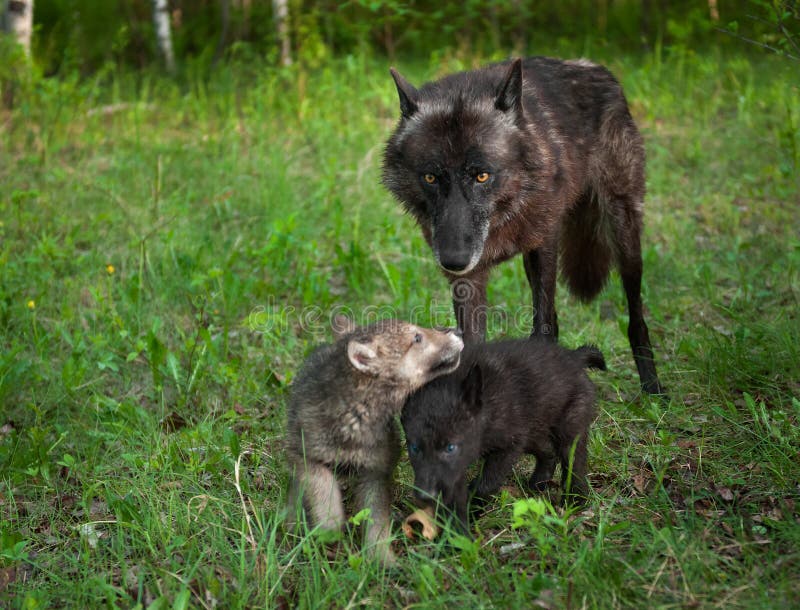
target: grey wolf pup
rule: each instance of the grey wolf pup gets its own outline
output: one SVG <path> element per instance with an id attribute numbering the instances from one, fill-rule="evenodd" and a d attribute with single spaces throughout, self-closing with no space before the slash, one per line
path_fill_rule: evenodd
<path id="1" fill-rule="evenodd" d="M 536 457 L 536 466 L 528 484 L 535 490 L 542 490 L 552 477 L 557 461 L 561 464 L 562 499 L 581 503 L 589 492 L 586 474 L 588 428 L 595 416 L 595 387 L 583 369 L 589 367 L 605 370 L 604 358 L 597 348 L 587 346 L 571 351 L 551 342 L 538 339 L 527 339 L 468 345 L 462 356 L 462 363 L 456 372 L 433 381 L 411 395 L 404 406 L 401 419 L 406 436 L 408 453 L 415 475 L 415 499 L 424 505 L 440 500 L 457 518 L 457 523 L 464 532 L 468 532 L 468 497 L 470 493 L 481 504 L 498 490 L 520 457 L 528 452 Z M 467 487 L 467 469 L 483 457 L 482 473 Z"/>
<path id="2" fill-rule="evenodd" d="M 457 332 L 421 328 L 403 321 L 387 320 L 357 328 L 338 317 L 335 322 L 337 341 L 318 348 L 309 356 L 294 380 L 289 401 L 286 447 L 292 475 L 288 497 L 289 513 L 287 525 L 293 528 L 303 500 L 307 506 L 312 524 L 327 530 L 338 530 L 346 523 L 340 479 L 346 475 L 353 479 L 357 507 L 371 509 L 365 535 L 368 551 L 384 561 L 392 562 L 394 558 L 390 547 L 391 495 L 392 475 L 401 449 L 396 420 L 407 396 L 427 382 L 458 367 L 463 343 Z"/>
<path id="3" fill-rule="evenodd" d="M 629 306 L 628 337 L 643 389 L 649 393 L 662 394 L 641 302 L 642 259 L 640 241 L 645 190 L 645 153 L 642 139 L 631 116 L 620 84 L 607 69 L 586 60 L 566 61 L 539 56 L 494 64 L 474 71 L 453 74 L 416 89 L 392 68 L 400 102 L 401 118 L 385 149 L 382 181 L 418 223 L 437 260 L 451 284 L 457 321 L 466 341 L 484 338 L 486 327 L 486 287 L 491 267 L 522 253 L 535 311 L 532 334 L 558 340 L 555 298 L 558 261 L 570 292 L 588 303 L 603 289 L 613 263 L 619 270 Z"/>

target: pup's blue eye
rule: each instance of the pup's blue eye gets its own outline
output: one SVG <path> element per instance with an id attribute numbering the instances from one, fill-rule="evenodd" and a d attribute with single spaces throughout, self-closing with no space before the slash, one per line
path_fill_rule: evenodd
<path id="1" fill-rule="evenodd" d="M 420 450 L 417 444 L 412 443 L 408 445 L 409 454 L 416 455 L 418 454 Z"/>
<path id="2" fill-rule="evenodd" d="M 445 449 L 446 453 L 453 453 L 456 449 L 456 445 L 454 444 L 448 444 Z"/>

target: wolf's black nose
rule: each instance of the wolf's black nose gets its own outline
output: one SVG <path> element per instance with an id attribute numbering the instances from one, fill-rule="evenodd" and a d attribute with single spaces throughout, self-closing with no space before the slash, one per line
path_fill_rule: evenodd
<path id="1" fill-rule="evenodd" d="M 446 270 L 456 273 L 463 271 L 468 267 L 472 256 L 471 252 L 467 251 L 455 251 L 453 252 L 441 252 L 439 258 L 440 265 Z"/>

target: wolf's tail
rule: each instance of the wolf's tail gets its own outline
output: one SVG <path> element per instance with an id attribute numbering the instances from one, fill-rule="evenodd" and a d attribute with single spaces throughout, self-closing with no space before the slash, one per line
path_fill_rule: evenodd
<path id="1" fill-rule="evenodd" d="M 585 368 L 590 368 L 605 371 L 607 369 L 604 357 L 601 351 L 595 345 L 584 345 L 573 351 L 578 357 Z"/>
<path id="2" fill-rule="evenodd" d="M 561 273 L 566 282 L 571 293 L 583 302 L 589 302 L 602 290 L 608 278 L 612 262 L 612 251 L 604 224 L 603 213 L 595 195 L 588 191 L 579 203 L 565 218 L 561 229 L 560 250 Z"/>

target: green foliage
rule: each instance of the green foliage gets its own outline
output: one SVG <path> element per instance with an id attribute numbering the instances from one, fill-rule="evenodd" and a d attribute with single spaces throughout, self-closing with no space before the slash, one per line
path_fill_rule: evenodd
<path id="1" fill-rule="evenodd" d="M 390 17 L 385 4 L 359 3 L 314 17 L 327 52 L 284 70 L 242 46 L 209 78 L 200 62 L 174 81 L 149 70 L 101 69 L 91 77 L 45 78 L 34 73 L 4 115 L 0 154 L 0 507 L 0 604 L 4 607 L 316 607 L 366 605 L 377 607 L 642 607 L 691 606 L 793 607 L 800 568 L 797 490 L 800 404 L 797 308 L 800 280 L 797 126 L 800 104 L 793 64 L 740 45 L 705 51 L 693 47 L 694 33 L 665 33 L 664 44 L 633 54 L 611 44 L 617 3 L 610 3 L 606 36 L 536 39 L 537 52 L 567 56 L 587 54 L 619 74 L 648 147 L 644 293 L 660 371 L 672 397 L 666 404 L 641 398 L 624 331 L 628 314 L 617 277 L 591 306 L 558 294 L 564 344 L 597 343 L 607 356 L 610 372 L 594 375 L 600 393 L 599 414 L 590 438 L 591 498 L 586 510 L 566 512 L 511 481 L 476 523 L 475 541 L 447 533 L 434 543 L 395 542 L 399 565 L 390 571 L 362 553 L 362 513 L 333 542 L 311 531 L 283 532 L 283 505 L 288 473 L 281 448 L 287 387 L 307 352 L 330 335 L 327 316 L 338 309 L 382 311 L 428 323 L 453 323 L 448 291 L 418 230 L 380 185 L 380 147 L 397 118 L 397 99 L 385 62 L 362 52 L 336 58 L 338 22 L 374 9 L 376 22 Z M 489 298 L 500 313 L 492 335 L 525 335 L 530 322 L 518 313 L 530 299 L 518 260 L 494 271 Z M 502 56 L 487 42 L 485 55 L 449 49 L 401 67 L 416 83 L 441 72 Z M 434 31 L 438 19 L 457 19 L 448 5 L 417 33 L 396 37 L 397 51 Z M 412 478 L 405 460 L 399 470 L 396 509 L 404 509 Z M 595 4 L 568 31 L 579 33 L 599 18 Z M 365 24 L 347 44 L 379 45 Z M 537 4 L 529 18 L 548 20 L 558 9 Z M 533 464 L 523 459 L 517 473 L 525 480 Z M 425 20 L 416 3 L 410 20 Z M 637 17 L 623 27 L 638 32 Z"/>
<path id="2" fill-rule="evenodd" d="M 535 543 L 540 557 L 539 564 L 542 570 L 546 569 L 547 563 L 554 553 L 564 553 L 567 549 L 567 543 L 568 522 L 546 499 L 536 498 L 527 498 L 514 501 L 512 527 L 516 529 L 526 529 Z"/>
<path id="3" fill-rule="evenodd" d="M 735 37 L 785 57 L 795 60 L 800 62 L 800 4 L 795 0 L 751 0 L 748 13 L 741 18 L 731 20 L 727 25 L 726 31 Z"/>
<path id="4" fill-rule="evenodd" d="M 6 108 L 10 109 L 14 107 L 16 98 L 27 98 L 30 94 L 33 82 L 36 77 L 36 72 L 22 47 L 11 37 L 0 33 L 0 108 Z"/>
<path id="5" fill-rule="evenodd" d="M 715 45 L 739 46 L 737 36 L 787 55 L 798 56 L 798 4 L 792 0 L 738 0 L 721 3 L 719 22 L 712 18 L 708 3 L 689 0 L 658 2 L 639 0 L 566 0 L 556 3 L 510 2 L 469 0 L 459 3 L 443 3 L 430 0 L 327 0 L 315 2 L 289 2 L 289 28 L 294 60 L 314 69 L 322 66 L 328 57 L 376 52 L 390 57 L 437 55 L 441 49 L 458 49 L 462 55 L 479 54 L 489 56 L 494 48 L 514 49 L 514 53 L 539 52 L 542 40 L 556 32 L 566 42 L 577 41 L 581 44 L 636 50 L 642 47 L 679 46 L 703 50 Z M 45 73 L 93 75 L 105 81 L 120 66 L 139 68 L 160 63 L 152 20 L 152 3 L 148 0 L 37 0 L 35 16 L 37 30 L 35 56 Z M 268 61 L 277 64 L 278 47 L 271 2 L 227 2 L 225 11 L 221 0 L 170 1 L 173 44 L 178 63 L 185 75 L 208 74 L 224 55 L 248 62 Z M 724 36 L 719 30 L 727 30 L 736 36 Z"/>

